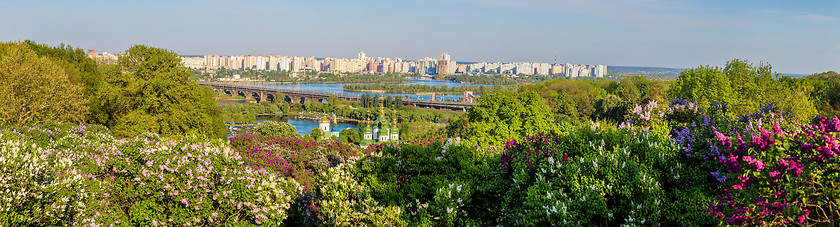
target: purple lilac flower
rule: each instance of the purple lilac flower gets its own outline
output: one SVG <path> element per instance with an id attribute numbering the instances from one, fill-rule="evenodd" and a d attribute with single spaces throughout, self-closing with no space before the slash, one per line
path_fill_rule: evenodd
<path id="1" fill-rule="evenodd" d="M 710 173 L 716 180 L 722 183 L 726 181 L 727 179 L 726 175 L 719 170 L 715 171 Z"/>

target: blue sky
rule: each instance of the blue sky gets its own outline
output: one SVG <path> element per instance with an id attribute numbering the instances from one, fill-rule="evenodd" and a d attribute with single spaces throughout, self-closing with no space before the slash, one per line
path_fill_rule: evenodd
<path id="1" fill-rule="evenodd" d="M 135 43 L 171 49 L 180 54 L 193 55 L 213 54 L 218 55 L 271 54 L 325 57 L 353 57 L 361 50 L 371 56 L 420 58 L 448 52 L 455 61 L 553 62 L 555 54 L 561 63 L 672 67 L 683 68 L 704 65 L 721 65 L 734 58 L 745 59 L 756 64 L 762 60 L 771 64 L 778 72 L 806 74 L 831 70 L 840 71 L 840 1 L 710 0 L 514 0 L 335 1 L 317 0 L 295 1 L 247 1 L 225 0 L 197 1 L 92 1 L 16 1 L 0 0 L 0 20 L 5 22 L 0 31 L 0 41 L 30 40 L 53 45 L 63 43 L 79 48 L 113 52 L 123 51 Z"/>

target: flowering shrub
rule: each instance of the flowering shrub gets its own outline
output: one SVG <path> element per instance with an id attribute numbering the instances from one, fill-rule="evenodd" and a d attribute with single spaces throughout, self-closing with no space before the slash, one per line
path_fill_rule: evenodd
<path id="1" fill-rule="evenodd" d="M 626 120 L 620 123 L 618 127 L 621 128 L 628 128 L 635 127 L 659 136 L 665 136 L 670 130 L 668 123 L 664 118 L 666 113 L 673 113 L 675 110 L 671 107 L 670 112 L 663 107 L 659 106 L 656 101 L 651 100 L 645 106 L 635 105 L 635 106 L 631 113 L 625 116 Z"/>
<path id="2" fill-rule="evenodd" d="M 46 128 L 37 127 L 23 128 L 5 128 L 0 131 L 0 164 L 5 169 L 0 175 L 1 206 L 0 221 L 13 225 L 110 225 L 174 226 L 209 225 L 276 225 L 286 218 L 290 202 L 301 188 L 295 181 L 267 171 L 244 166 L 243 159 L 222 141 L 213 141 L 197 136 L 156 141 L 140 138 L 114 139 L 104 128 L 81 126 Z"/>
<path id="3" fill-rule="evenodd" d="M 442 225 L 453 226 L 457 223 L 456 221 L 467 219 L 469 214 L 464 209 L 466 204 L 470 203 L 470 186 L 456 181 L 452 181 L 454 182 L 446 184 L 446 182 L 435 190 L 435 194 L 432 208 L 436 210 L 432 213 L 441 215 L 434 218 L 441 219 Z"/>
<path id="4" fill-rule="evenodd" d="M 0 179 L 0 223 L 5 223 L 11 225 L 25 225 L 29 223 L 70 224 L 65 221 L 73 219 L 70 212 L 75 210 L 79 199 L 87 195 L 85 192 L 77 193 L 73 190 L 80 188 L 84 180 L 78 172 L 72 171 L 55 171 L 67 169 L 72 165 L 72 160 L 65 158 L 57 160 L 48 160 L 45 154 L 47 150 L 25 140 L 5 140 L 0 143 Z"/>
<path id="5" fill-rule="evenodd" d="M 369 188 L 354 179 L 357 171 L 355 166 L 357 158 L 350 158 L 348 161 L 330 169 L 323 173 L 318 184 L 318 194 L 321 199 L 318 201 L 319 213 L 324 219 L 325 224 L 333 226 L 356 226 L 365 224 L 369 224 L 379 226 L 405 226 L 406 224 L 400 217 L 403 211 L 399 206 L 382 206 L 375 200 L 371 197 L 372 192 Z"/>
<path id="6" fill-rule="evenodd" d="M 837 223 L 840 219 L 840 189 L 836 183 L 840 180 L 840 147 L 838 143 L 840 128 L 840 120 L 836 117 L 829 118 L 818 117 L 815 124 L 803 126 L 799 129 L 786 131 L 779 127 L 778 121 L 774 122 L 773 129 L 768 131 L 759 126 L 757 135 L 743 137 L 739 131 L 731 135 L 715 131 L 716 140 L 714 146 L 719 153 L 715 160 L 719 162 L 722 170 L 711 173 L 723 183 L 723 193 L 718 196 L 716 201 L 710 203 L 709 213 L 731 225 L 786 225 L 794 223 L 807 225 Z"/>
<path id="7" fill-rule="evenodd" d="M 505 152 L 500 155 L 494 168 L 482 174 L 471 201 L 492 201 L 478 205 L 477 219 L 483 221 L 482 225 L 516 225 L 543 226 L 553 224 L 584 226 L 601 225 L 607 226 L 630 225 L 709 225 L 708 216 L 703 215 L 705 202 L 710 201 L 707 194 L 702 193 L 706 176 L 700 171 L 682 163 L 684 156 L 680 155 L 679 147 L 668 139 L 649 134 L 643 131 L 613 130 L 592 126 L 565 133 L 543 133 L 520 141 L 512 140 L 505 144 Z"/>
<path id="8" fill-rule="evenodd" d="M 323 141 L 303 140 L 299 138 L 283 138 L 255 135 L 241 135 L 230 139 L 231 145 L 238 154 L 244 157 L 243 164 L 258 169 L 262 168 L 297 180 L 308 191 L 312 191 L 312 184 L 318 175 L 352 157 L 362 153 L 360 147 L 336 141 Z"/>
<path id="9" fill-rule="evenodd" d="M 373 198 L 385 205 L 399 206 L 407 212 L 406 218 L 414 225 L 433 225 L 462 226 L 472 223 L 469 216 L 470 187 L 481 166 L 486 160 L 482 153 L 472 146 L 463 144 L 457 139 L 450 139 L 446 141 L 437 139 L 428 139 L 397 145 L 384 145 L 378 152 L 359 160 L 358 165 L 358 181 L 369 188 L 373 193 Z"/>
<path id="10" fill-rule="evenodd" d="M 790 113 L 777 114 L 772 103 L 753 114 L 730 120 L 725 105 L 716 103 L 705 109 L 677 98 L 666 109 L 653 102 L 635 109 L 632 118 L 619 131 L 596 123 L 509 141 L 502 147 L 480 148 L 472 141 L 432 139 L 373 145 L 367 148 L 335 142 L 243 135 L 226 142 L 198 136 L 163 138 L 150 132 L 134 138 L 116 139 L 102 126 L 64 124 L 18 127 L 0 126 L 0 224 L 7 226 L 78 225 L 178 226 L 261 225 L 310 226 L 314 225 L 449 226 L 525 225 L 530 226 L 561 225 L 587 226 L 678 225 L 829 225 L 840 221 L 840 191 L 836 183 L 840 178 L 840 118 L 821 118 L 806 126 L 798 125 Z"/>

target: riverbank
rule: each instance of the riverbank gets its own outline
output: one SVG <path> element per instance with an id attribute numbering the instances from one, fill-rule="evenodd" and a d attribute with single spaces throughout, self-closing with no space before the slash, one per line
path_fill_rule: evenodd
<path id="1" fill-rule="evenodd" d="M 278 84 L 282 85 L 301 84 L 314 84 L 323 83 L 327 84 L 348 83 L 371 83 L 390 84 L 394 84 L 407 83 L 411 81 L 405 80 L 403 81 L 201 81 L 204 82 L 216 83 L 239 84 Z"/>
<path id="2" fill-rule="evenodd" d="M 283 118 L 295 120 L 303 120 L 316 122 L 320 121 L 323 116 L 321 113 L 306 113 L 294 112 L 296 113 L 272 114 L 256 114 L 256 117 L 261 118 Z M 355 119 L 339 116 L 337 116 L 337 121 L 340 123 L 348 123 L 357 124 L 362 121 Z M 226 126 L 234 126 L 239 127 L 246 126 L 255 126 L 259 123 L 225 123 Z"/>
<path id="3" fill-rule="evenodd" d="M 243 98 L 234 97 L 226 96 L 222 96 L 216 95 L 213 97 L 217 100 L 222 101 L 244 101 L 247 99 Z"/>

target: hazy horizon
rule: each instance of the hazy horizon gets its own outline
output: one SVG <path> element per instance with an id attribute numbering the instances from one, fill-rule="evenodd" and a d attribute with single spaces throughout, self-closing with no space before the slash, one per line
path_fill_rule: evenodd
<path id="1" fill-rule="evenodd" d="M 120 53 L 135 43 L 170 49 L 181 55 L 241 55 L 272 54 L 302 56 L 354 58 L 359 51 L 367 52 L 367 56 L 415 59 L 449 53 L 454 61 L 468 62 L 553 62 L 556 54 L 558 63 L 685 68 L 707 65 L 720 66 L 735 58 L 747 60 L 754 64 L 764 61 L 782 73 L 809 74 L 833 70 L 840 71 L 840 19 L 835 15 L 840 3 L 836 1 L 787 2 L 783 1 L 698 1 L 621 0 L 617 1 L 539 0 L 509 1 L 494 0 L 416 1 L 251 1 L 217 0 L 213 1 L 129 1 L 125 2 L 75 1 L 0 2 L 0 19 L 10 22 L 0 32 L 0 41 L 31 40 L 52 45 L 62 43 L 79 48 Z"/>

